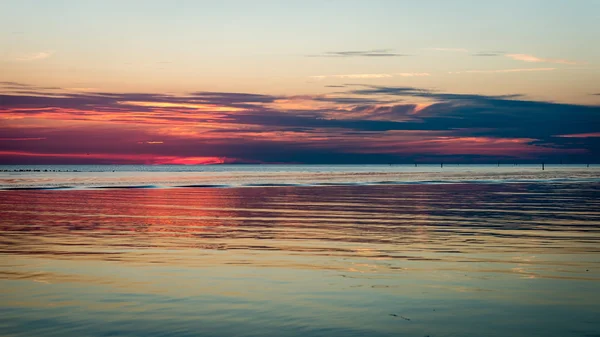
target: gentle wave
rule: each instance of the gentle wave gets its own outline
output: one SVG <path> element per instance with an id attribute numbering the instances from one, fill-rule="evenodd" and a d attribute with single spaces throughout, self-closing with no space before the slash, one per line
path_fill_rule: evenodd
<path id="1" fill-rule="evenodd" d="M 63 190 L 13 190 L 0 193 L 0 327 L 17 336 L 119 335 L 138 336 L 379 336 L 561 336 L 595 336 L 600 329 L 597 318 L 600 311 L 600 182 L 580 183 L 564 179 L 500 184 L 498 179 L 467 179 L 471 183 L 456 183 L 441 179 L 399 182 L 379 177 L 365 184 L 318 181 L 319 186 L 278 186 L 271 181 L 235 180 L 236 184 L 182 183 L 168 176 L 174 188 L 162 188 L 160 184 L 112 180 L 117 186 L 100 184 Z M 210 335 L 201 333 L 212 327 Z"/>
<path id="2" fill-rule="evenodd" d="M 244 166 L 226 165 L 205 167 L 153 166 L 117 166 L 99 169 L 94 166 L 49 167 L 21 172 L 0 172 L 0 190 L 31 189 L 42 189 L 155 188 L 195 187 L 200 188 L 326 186 L 433 184 L 494 184 L 517 183 L 600 182 L 600 167 L 556 166 L 542 170 L 534 166 L 497 167 L 491 166 L 458 166 L 443 168 L 428 166 L 424 167 L 398 166 L 310 166 L 288 165 L 254 165 Z M 68 172 L 54 172 L 58 170 L 71 170 Z"/>
<path id="3" fill-rule="evenodd" d="M 501 184 L 441 184 L 437 183 L 321 186 L 273 188 L 266 186 L 243 188 L 200 187 L 163 189 L 152 187 L 115 189 L 109 188 L 28 191 L 16 190 L 4 192 L 0 208 L 3 216 L 0 222 L 4 235 L 0 241 L 0 253 L 21 255 L 94 256 L 127 262 L 144 262 L 144 257 L 129 254 L 127 249 L 145 247 L 149 249 L 181 249 L 198 246 L 207 249 L 254 251 L 276 251 L 286 254 L 305 254 L 309 257 L 333 255 L 350 258 L 365 256 L 376 259 L 389 259 L 391 268 L 405 260 L 431 260 L 455 263 L 468 260 L 490 263 L 512 263 L 504 258 L 492 254 L 552 254 L 556 248 L 570 254 L 583 252 L 599 253 L 600 227 L 599 183 Z M 538 277 L 558 277 L 560 273 L 549 272 L 545 274 L 537 270 Z M 545 262 L 541 259 L 534 264 L 560 264 L 565 261 Z M 534 262 L 519 261 L 526 265 Z"/>
<path id="4" fill-rule="evenodd" d="M 600 182 L 600 178 L 557 178 L 555 179 L 517 179 L 495 180 L 433 180 L 411 181 L 376 181 L 354 182 L 321 182 L 298 184 L 300 183 L 266 183 L 230 184 L 201 184 L 179 185 L 123 185 L 87 186 L 83 185 L 63 186 L 16 186 L 18 187 L 4 186 L 0 187 L 0 191 L 3 190 L 9 191 L 14 190 L 50 190 L 85 189 L 153 189 L 184 188 L 239 188 L 262 187 L 309 187 L 321 186 L 325 187 L 330 186 L 365 186 L 388 185 L 435 185 L 458 184 L 533 184 L 538 183 L 542 184 L 553 183 L 595 183 Z"/>

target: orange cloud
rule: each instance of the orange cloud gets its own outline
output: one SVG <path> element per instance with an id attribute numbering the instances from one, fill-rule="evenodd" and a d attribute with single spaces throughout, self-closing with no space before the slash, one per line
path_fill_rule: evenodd
<path id="1" fill-rule="evenodd" d="M 0 159 L 9 162 L 37 162 L 183 164 L 208 164 L 230 162 L 375 162 L 415 155 L 474 155 L 482 160 L 491 156 L 539 158 L 576 152 L 594 157 L 595 152 L 592 141 L 561 142 L 555 147 L 557 125 L 538 123 L 539 116 L 550 116 L 549 120 L 559 120 L 563 136 L 585 138 L 598 136 L 589 124 L 579 122 L 595 111 L 596 107 L 528 101 L 520 98 L 444 93 L 408 87 L 384 87 L 345 85 L 349 88 L 334 94 L 282 96 L 235 93 L 193 93 L 177 96 L 168 94 L 88 93 L 55 94 L 42 91 L 38 93 L 2 95 L 2 122 L 0 128 L 2 151 Z M 532 122 L 543 130 L 534 132 L 528 130 Z M 530 71 L 526 69 L 509 69 L 502 72 Z M 484 135 L 489 137 L 468 137 L 473 135 Z M 501 138 L 508 134 L 515 138 Z M 566 117 L 574 116 L 575 122 Z"/>
<path id="2" fill-rule="evenodd" d="M 228 159 L 223 157 L 156 157 L 154 160 L 154 164 L 165 164 L 188 165 L 198 165 L 219 164 L 223 164 L 228 162 Z"/>
<path id="3" fill-rule="evenodd" d="M 159 156 L 148 154 L 126 154 L 104 153 L 92 153 L 88 154 L 74 153 L 41 153 L 21 151 L 0 151 L 0 156 L 31 157 L 61 158 L 84 159 L 96 159 L 122 163 L 138 163 L 142 162 L 148 165 L 173 164 L 184 165 L 223 164 L 229 162 L 235 162 L 234 159 L 223 157 L 188 157 L 166 156 Z"/>
<path id="4" fill-rule="evenodd" d="M 147 107 L 172 108 L 190 108 L 203 111 L 233 112 L 236 111 L 243 111 L 246 109 L 226 106 L 222 106 L 211 104 L 180 103 L 160 102 L 154 102 L 132 101 L 118 101 L 119 104 Z"/>

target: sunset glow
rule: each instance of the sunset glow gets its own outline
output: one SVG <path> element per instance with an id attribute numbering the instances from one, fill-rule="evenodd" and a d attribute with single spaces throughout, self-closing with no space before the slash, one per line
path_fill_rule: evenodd
<path id="1" fill-rule="evenodd" d="M 529 3 L 520 3 L 518 12 L 500 4 L 462 2 L 459 10 L 447 2 L 436 2 L 427 10 L 415 4 L 385 1 L 375 6 L 367 2 L 346 6 L 343 2 L 290 4 L 285 6 L 233 1 L 227 6 L 186 2 L 174 7 L 164 2 L 66 1 L 63 7 L 40 1 L 6 1 L 0 4 L 0 146 L 0 163 L 144 163 L 148 164 L 289 163 L 325 164 L 410 163 L 417 160 L 493 163 L 499 160 L 592 162 L 600 158 L 600 94 L 599 48 L 592 27 L 600 28 L 592 13 L 600 11 L 598 3 L 585 1 L 575 4 L 546 3 L 540 17 L 527 14 L 540 9 Z M 579 17 L 564 31 L 542 19 L 567 12 Z M 494 36 L 480 38 L 478 20 L 487 21 Z M 448 29 L 440 30 L 418 18 L 448 22 Z M 313 19 L 328 25 L 306 27 Z M 451 17 L 434 13 L 455 13 Z M 417 25 L 424 31 L 413 32 Z"/>

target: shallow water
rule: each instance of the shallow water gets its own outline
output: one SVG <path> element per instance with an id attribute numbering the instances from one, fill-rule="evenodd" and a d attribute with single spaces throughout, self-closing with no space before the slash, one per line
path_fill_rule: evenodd
<path id="1" fill-rule="evenodd" d="M 198 166 L 168 165 L 149 166 L 145 165 L 56 165 L 50 166 L 38 165 L 0 165 L 0 190 L 21 189 L 82 189 L 131 188 L 224 187 L 291 186 L 355 185 L 414 184 L 467 183 L 562 182 L 600 182 L 600 165 L 546 165 L 543 171 L 540 165 L 468 165 L 450 164 L 425 165 L 414 165 L 202 165 Z"/>
<path id="2" fill-rule="evenodd" d="M 567 175 L 560 182 L 403 184 L 283 187 L 20 190 L 0 191 L 0 334 L 8 336 L 488 336 L 600 336 L 600 183 L 573 181 Z"/>

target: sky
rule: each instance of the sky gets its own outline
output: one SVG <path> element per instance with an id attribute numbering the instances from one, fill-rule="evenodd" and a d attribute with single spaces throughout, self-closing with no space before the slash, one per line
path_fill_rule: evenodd
<path id="1" fill-rule="evenodd" d="M 0 164 L 210 164 L 233 163 L 356 164 L 432 162 L 482 163 L 511 162 L 547 162 L 600 163 L 600 18 L 600 0 L 415 1 L 385 0 L 224 1 L 4 0 L 0 2 Z"/>

